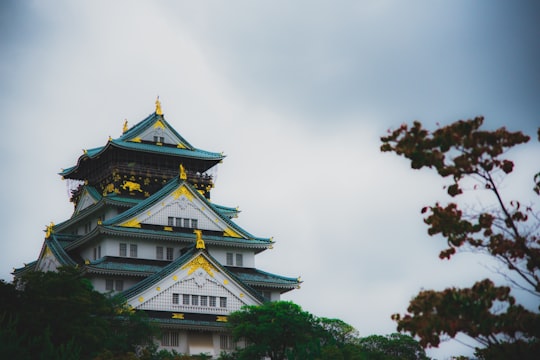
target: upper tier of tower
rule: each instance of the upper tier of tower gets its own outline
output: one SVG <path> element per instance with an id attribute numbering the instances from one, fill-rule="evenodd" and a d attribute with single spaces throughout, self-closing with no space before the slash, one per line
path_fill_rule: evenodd
<path id="1" fill-rule="evenodd" d="M 210 191 L 213 186 L 213 178 L 206 172 L 226 157 L 221 153 L 211 152 L 195 148 L 176 131 L 166 120 L 161 110 L 161 105 L 157 99 L 155 112 L 137 124 L 128 129 L 127 120 L 124 124 L 123 134 L 115 139 L 110 138 L 104 146 L 86 150 L 78 159 L 76 165 L 63 170 L 60 174 L 64 179 L 78 180 L 94 187 L 105 196 L 117 195 L 141 198 L 148 197 L 162 188 L 165 183 L 182 172 L 188 181 L 206 197 L 210 199 Z M 72 195 L 72 201 L 76 204 L 78 200 L 78 194 L 75 190 Z"/>

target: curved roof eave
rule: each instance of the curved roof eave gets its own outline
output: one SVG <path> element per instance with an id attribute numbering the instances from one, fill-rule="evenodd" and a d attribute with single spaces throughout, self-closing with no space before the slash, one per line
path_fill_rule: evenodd
<path id="1" fill-rule="evenodd" d="M 181 180 L 177 177 L 173 178 L 158 191 L 135 206 L 113 218 L 108 220 L 103 223 L 105 225 L 112 225 L 121 222 L 138 213 L 144 211 L 149 207 L 160 201 L 176 188 L 180 186 L 185 185 L 191 192 L 191 193 L 202 201 L 216 213 L 225 223 L 247 239 L 260 240 L 264 240 L 269 242 L 273 242 L 269 239 L 259 238 L 254 236 L 235 223 L 218 208 L 192 187 L 187 181 Z"/>
<path id="2" fill-rule="evenodd" d="M 161 155 L 165 155 L 183 157 L 198 160 L 205 160 L 218 162 L 224 159 L 226 155 L 219 153 L 211 152 L 194 148 L 192 150 L 166 146 L 160 146 L 153 144 L 149 144 L 118 140 L 111 140 L 104 146 L 86 150 L 78 159 L 76 165 L 63 170 L 57 174 L 65 177 L 76 171 L 86 159 L 93 159 L 103 154 L 111 147 L 127 150 L 134 150 Z"/>

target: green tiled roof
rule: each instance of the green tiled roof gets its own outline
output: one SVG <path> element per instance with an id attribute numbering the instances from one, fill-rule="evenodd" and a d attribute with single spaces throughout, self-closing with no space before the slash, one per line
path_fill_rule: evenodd
<path id="1" fill-rule="evenodd" d="M 115 257 L 107 256 L 91 262 L 85 266 L 86 270 L 90 272 L 107 273 L 120 273 L 124 274 L 127 273 L 135 275 L 136 274 L 146 276 L 156 273 L 171 262 L 167 261 L 151 260 L 142 259 L 138 259 Z"/>
<path id="2" fill-rule="evenodd" d="M 233 273 L 242 281 L 248 283 L 253 286 L 262 286 L 266 285 L 283 287 L 288 288 L 293 288 L 298 286 L 301 282 L 299 279 L 295 278 L 286 277 L 270 273 L 254 268 L 230 267 L 226 268 Z"/>
<path id="3" fill-rule="evenodd" d="M 77 263 L 66 253 L 62 244 L 57 240 L 57 236 L 55 234 L 51 234 L 49 238 L 45 240 L 45 245 L 47 245 L 55 257 L 60 263 L 63 266 L 75 266 Z M 65 242 L 65 237 L 64 240 Z"/>
<path id="4" fill-rule="evenodd" d="M 19 277 L 23 275 L 25 273 L 30 271 L 34 271 L 36 266 L 38 262 L 36 259 L 35 261 L 33 261 L 20 268 L 14 268 L 13 272 L 12 273 L 15 277 Z"/>
<path id="5" fill-rule="evenodd" d="M 118 138 L 110 140 L 105 146 L 98 147 L 86 150 L 84 154 L 79 157 L 77 165 L 64 169 L 58 174 L 62 176 L 67 176 L 77 169 L 84 159 L 92 159 L 103 153 L 112 147 L 130 150 L 181 157 L 202 160 L 220 161 L 226 157 L 222 154 L 198 149 L 192 146 L 179 134 L 168 123 L 161 115 L 157 115 L 153 113 L 145 119 L 134 126 Z M 141 143 L 127 140 L 135 137 L 153 124 L 156 120 L 160 120 L 174 135 L 178 137 L 186 148 L 180 148 L 172 146 L 160 146 L 155 144 Z"/>
<path id="6" fill-rule="evenodd" d="M 114 225 L 122 222 L 139 213 L 143 212 L 153 205 L 159 202 L 168 195 L 175 189 L 181 185 L 184 185 L 190 189 L 194 196 L 195 196 L 205 203 L 205 205 L 211 209 L 230 227 L 240 234 L 249 239 L 254 239 L 270 243 L 270 239 L 257 238 L 240 227 L 236 224 L 218 208 L 210 202 L 186 181 L 179 179 L 179 177 L 174 177 L 158 191 L 135 206 L 113 218 L 107 220 L 103 222 L 103 225 Z"/>
<path id="7" fill-rule="evenodd" d="M 129 129 L 121 136 L 117 139 L 125 141 L 133 138 L 139 135 L 150 126 L 151 126 L 158 120 L 173 133 L 177 136 L 180 140 L 188 149 L 192 150 L 195 148 L 185 140 L 165 119 L 163 115 L 158 115 L 154 112 L 146 118 L 135 125 Z"/>

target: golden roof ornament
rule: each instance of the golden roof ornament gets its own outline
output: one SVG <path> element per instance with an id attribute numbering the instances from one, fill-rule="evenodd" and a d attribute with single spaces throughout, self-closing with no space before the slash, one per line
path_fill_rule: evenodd
<path id="1" fill-rule="evenodd" d="M 198 229 L 194 230 L 194 232 L 196 235 L 196 248 L 199 249 L 205 249 L 205 244 L 203 239 L 202 238 L 202 231 Z"/>
<path id="2" fill-rule="evenodd" d="M 155 103 L 156 107 L 156 110 L 155 111 L 156 115 L 163 115 L 163 114 L 160 101 L 159 100 L 159 96 L 158 96 Z"/>
<path id="3" fill-rule="evenodd" d="M 181 163 L 179 166 L 179 176 L 181 180 L 186 180 L 187 178 L 187 174 L 183 165 Z"/>
<path id="4" fill-rule="evenodd" d="M 128 122 L 126 118 L 123 124 L 123 133 L 127 132 L 128 130 Z"/>
<path id="5" fill-rule="evenodd" d="M 52 221 L 46 228 L 46 233 L 45 238 L 48 239 L 51 235 L 53 231 L 54 224 Z"/>

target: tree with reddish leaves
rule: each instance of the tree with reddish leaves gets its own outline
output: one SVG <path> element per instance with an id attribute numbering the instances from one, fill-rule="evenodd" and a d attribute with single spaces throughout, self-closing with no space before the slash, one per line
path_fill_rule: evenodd
<path id="1" fill-rule="evenodd" d="M 406 314 L 395 314 L 391 317 L 397 322 L 398 330 L 408 332 L 420 338 L 420 344 L 425 347 L 437 347 L 444 336 L 452 338 L 461 333 L 477 341 L 476 356 L 487 359 L 518 359 L 536 358 L 540 352 L 540 305 L 531 310 L 519 304 L 511 293 L 512 288 L 517 287 L 525 291 L 536 304 L 540 304 L 540 216 L 534 206 L 540 194 L 540 172 L 535 175 L 531 195 L 535 199 L 526 204 L 515 200 L 507 201 L 503 196 L 500 185 L 504 178 L 514 170 L 514 163 L 505 157 L 507 150 L 528 142 L 531 138 L 521 132 L 511 132 L 503 128 L 492 131 L 481 130 L 483 118 L 477 117 L 470 120 L 461 120 L 433 131 L 425 130 L 420 122 L 414 122 L 411 127 L 405 124 L 381 138 L 383 152 L 393 152 L 410 160 L 412 169 L 431 168 L 443 178 L 451 179 L 445 190 L 453 201 L 444 205 L 438 202 L 422 209 L 428 229 L 428 235 L 446 239 L 448 247 L 439 254 L 440 259 L 450 259 L 459 250 L 472 250 L 487 254 L 502 263 L 505 269 L 506 286 L 497 286 L 490 278 L 479 281 L 469 288 L 449 288 L 442 291 L 423 290 L 411 300 Z M 477 211 L 458 202 L 464 191 L 484 190 L 493 196 L 493 204 Z M 540 128 L 537 136 L 540 142 Z"/>

